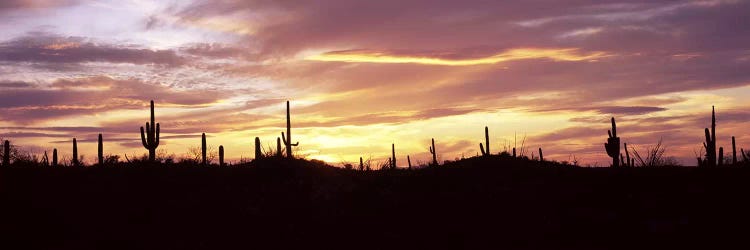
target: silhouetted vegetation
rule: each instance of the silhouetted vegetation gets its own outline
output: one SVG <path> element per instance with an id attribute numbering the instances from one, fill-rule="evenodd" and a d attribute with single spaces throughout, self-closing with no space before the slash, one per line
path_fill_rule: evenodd
<path id="1" fill-rule="evenodd" d="M 156 158 L 156 150 L 159 145 L 159 137 L 160 127 L 159 123 L 155 123 L 154 108 L 154 102 L 155 101 L 151 100 L 150 105 L 150 124 L 148 121 L 146 124 L 146 131 L 144 135 L 144 129 L 142 126 L 140 129 L 142 143 L 144 147 L 148 150 L 149 156 L 149 161 L 155 162 Z"/>

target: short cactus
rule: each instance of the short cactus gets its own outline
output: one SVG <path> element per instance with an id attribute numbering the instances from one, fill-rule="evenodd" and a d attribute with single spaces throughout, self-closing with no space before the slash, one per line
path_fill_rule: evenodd
<path id="1" fill-rule="evenodd" d="M 737 155 L 735 142 L 735 138 L 736 137 L 732 136 L 732 165 L 736 165 L 737 163 Z"/>
<path id="2" fill-rule="evenodd" d="M 391 165 L 390 167 L 393 169 L 396 169 L 397 165 L 396 163 L 395 148 L 395 144 L 392 144 L 392 157 L 390 161 Z"/>
<path id="3" fill-rule="evenodd" d="M 262 148 L 261 143 L 259 137 L 255 137 L 255 159 L 259 159 L 263 158 Z"/>
<path id="4" fill-rule="evenodd" d="M 612 159 L 613 163 L 612 162 L 612 167 L 619 167 L 620 160 L 618 159 L 620 156 L 620 139 L 617 135 L 615 119 L 612 116 L 611 123 L 612 129 L 607 131 L 609 136 L 605 144 L 605 148 L 607 153 Z"/>
<path id="5" fill-rule="evenodd" d="M 544 160 L 542 148 L 540 148 L 538 149 L 539 155 L 539 160 L 543 162 Z"/>
<path id="6" fill-rule="evenodd" d="M 98 163 L 101 167 L 104 163 L 103 148 L 103 140 L 101 132 L 98 136 Z"/>
<path id="7" fill-rule="evenodd" d="M 282 156 L 282 155 L 281 138 L 277 137 L 277 140 L 276 145 L 277 143 L 276 150 L 276 157 L 281 158 Z"/>
<path id="8" fill-rule="evenodd" d="M 431 153 L 432 157 L 432 164 L 433 166 L 437 166 L 438 164 L 436 156 L 436 150 L 435 145 L 434 138 L 432 138 L 431 143 L 432 144 L 429 148 L 429 152 Z"/>
<path id="9" fill-rule="evenodd" d="M 707 128 L 704 129 L 704 132 L 706 140 L 703 145 L 706 150 L 706 159 L 707 163 L 706 166 L 711 167 L 716 166 L 717 162 L 716 149 L 716 128 L 715 109 L 712 105 L 712 114 L 711 131 Z"/>
<path id="10" fill-rule="evenodd" d="M 201 158 L 202 156 L 201 164 L 202 166 L 206 166 L 208 164 L 207 159 L 207 154 L 206 149 L 207 151 L 206 137 L 205 133 L 202 133 L 201 152 Z"/>
<path id="11" fill-rule="evenodd" d="M 78 153 L 77 144 L 76 138 L 73 138 L 73 151 L 72 164 L 75 166 L 79 166 L 80 164 L 78 157 Z"/>
<path id="12" fill-rule="evenodd" d="M 410 159 L 410 157 L 408 154 L 407 157 L 408 169 L 411 169 L 412 167 Z"/>
<path id="13" fill-rule="evenodd" d="M 489 138 L 488 129 L 487 125 L 486 127 L 485 125 L 485 144 L 483 147 L 482 143 L 479 144 L 481 153 L 482 153 L 482 156 L 487 156 L 491 155 Z"/>
<path id="14" fill-rule="evenodd" d="M 219 166 L 223 167 L 225 166 L 224 159 L 224 149 L 223 145 L 220 145 L 219 148 Z"/>
<path id="15" fill-rule="evenodd" d="M 52 166 L 55 167 L 58 165 L 58 158 L 57 149 L 55 148 L 53 149 L 52 160 Z"/>

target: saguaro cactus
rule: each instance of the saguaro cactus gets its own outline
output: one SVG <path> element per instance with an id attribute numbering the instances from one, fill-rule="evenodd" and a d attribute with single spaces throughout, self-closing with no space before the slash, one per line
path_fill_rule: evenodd
<path id="1" fill-rule="evenodd" d="M 544 161 L 543 153 L 542 148 L 540 148 L 538 149 L 539 155 L 539 159 L 540 161 Z"/>
<path id="2" fill-rule="evenodd" d="M 732 165 L 736 165 L 737 163 L 736 147 L 735 142 L 735 138 L 736 137 L 732 136 Z"/>
<path id="3" fill-rule="evenodd" d="M 58 158 L 57 149 L 55 148 L 53 149 L 52 162 L 52 166 L 55 167 L 58 165 Z"/>
<path id="4" fill-rule="evenodd" d="M 221 166 L 221 167 L 225 166 L 224 159 L 224 149 L 223 145 L 220 145 L 219 148 L 219 166 Z"/>
<path id="5" fill-rule="evenodd" d="M 73 157 L 72 162 L 74 166 L 79 166 L 80 162 L 79 163 L 78 156 L 77 143 L 76 138 L 73 138 Z"/>
<path id="6" fill-rule="evenodd" d="M 395 148 L 395 144 L 392 144 L 392 157 L 390 163 L 391 161 L 391 167 L 392 169 L 396 169 L 397 164 L 396 163 Z"/>
<path id="7" fill-rule="evenodd" d="M 359 157 L 359 170 L 362 171 L 364 170 L 364 166 L 362 157 Z"/>
<path id="8" fill-rule="evenodd" d="M 3 153 L 2 165 L 5 166 L 9 166 L 10 164 L 10 144 L 9 140 L 5 140 L 4 142 Z"/>
<path id="9" fill-rule="evenodd" d="M 513 158 L 517 157 L 516 150 L 515 146 L 513 149 L 512 147 L 512 157 L 515 157 Z"/>
<path id="10" fill-rule="evenodd" d="M 633 167 L 633 164 L 632 166 L 631 161 L 627 145 L 627 143 L 623 143 L 623 146 L 625 151 L 626 161 L 624 165 L 627 167 Z"/>
<path id="11" fill-rule="evenodd" d="M 259 159 L 263 157 L 262 150 L 261 142 L 260 141 L 259 137 L 255 137 L 255 159 Z"/>
<path id="12" fill-rule="evenodd" d="M 298 146 L 299 142 L 292 144 L 291 126 L 290 119 L 290 114 L 289 101 L 287 101 L 286 104 L 286 137 L 283 131 L 281 134 L 282 135 L 282 139 L 286 147 L 287 158 L 293 158 L 292 149 L 293 146 Z"/>
<path id="13" fill-rule="evenodd" d="M 151 100 L 150 105 L 150 123 L 146 121 L 146 130 L 144 133 L 144 127 L 140 127 L 141 138 L 143 146 L 149 151 L 149 161 L 154 162 L 156 155 L 156 149 L 159 144 L 159 139 L 160 127 L 159 123 L 155 123 L 154 108 L 154 102 L 155 101 Z"/>
<path id="14" fill-rule="evenodd" d="M 412 165 L 411 164 L 410 157 L 408 154 L 407 157 L 408 169 L 411 169 Z"/>
<path id="15" fill-rule="evenodd" d="M 281 158 L 282 156 L 282 155 L 281 138 L 277 137 L 276 146 L 277 146 L 276 149 L 276 157 Z"/>
<path id="16" fill-rule="evenodd" d="M 707 163 L 706 166 L 711 167 L 716 166 L 717 161 L 716 152 L 716 128 L 715 121 L 716 123 L 715 114 L 715 109 L 712 105 L 712 114 L 711 131 L 707 128 L 704 129 L 705 136 L 706 140 L 703 145 L 706 150 L 706 159 Z"/>
<path id="17" fill-rule="evenodd" d="M 491 154 L 490 151 L 490 144 L 489 139 L 488 128 L 489 127 L 485 126 L 485 145 L 483 146 L 481 142 L 480 145 L 480 149 L 483 156 L 487 156 Z M 486 147 L 486 151 L 485 149 Z"/>
<path id="18" fill-rule="evenodd" d="M 607 131 L 609 136 L 605 144 L 605 148 L 607 153 L 613 160 L 612 167 L 619 167 L 620 145 L 620 139 L 617 135 L 616 130 L 616 125 L 614 117 L 611 117 L 611 123 L 612 129 Z"/>
<path id="19" fill-rule="evenodd" d="M 718 162 L 718 166 L 723 166 L 724 158 L 724 154 L 723 147 L 720 147 L 719 149 Z"/>
<path id="20" fill-rule="evenodd" d="M 98 163 L 100 166 L 104 164 L 103 147 L 103 140 L 101 132 L 98 136 Z"/>
<path id="21" fill-rule="evenodd" d="M 207 147 L 206 142 L 206 138 L 205 133 L 202 133 L 201 152 L 202 159 L 201 164 L 204 166 L 208 165 L 207 164 L 207 154 L 206 149 Z"/>
<path id="22" fill-rule="evenodd" d="M 429 151 L 432 155 L 432 165 L 437 166 L 438 164 L 436 157 L 436 150 L 434 140 L 434 138 L 432 138 L 431 143 L 432 144 L 429 148 Z"/>

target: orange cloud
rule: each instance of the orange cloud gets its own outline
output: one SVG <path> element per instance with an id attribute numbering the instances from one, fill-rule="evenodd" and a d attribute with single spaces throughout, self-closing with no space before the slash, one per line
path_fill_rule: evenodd
<path id="1" fill-rule="evenodd" d="M 591 61 L 611 55 L 604 52 L 600 52 L 580 53 L 578 48 L 547 49 L 539 48 L 517 48 L 486 57 L 463 59 L 452 59 L 436 57 L 403 55 L 390 54 L 386 52 L 364 51 L 360 50 L 340 51 L 336 51 L 310 56 L 304 59 L 315 61 L 342 62 L 390 63 L 407 63 L 450 66 L 464 66 L 488 64 L 494 64 L 509 61 L 529 59 L 549 59 L 555 61 Z"/>

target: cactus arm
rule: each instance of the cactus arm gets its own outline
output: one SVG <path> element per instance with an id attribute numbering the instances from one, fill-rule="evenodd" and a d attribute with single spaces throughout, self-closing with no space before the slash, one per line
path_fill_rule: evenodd
<path id="1" fill-rule="evenodd" d="M 140 127 L 141 138 L 142 140 L 142 145 L 146 148 L 148 148 L 148 144 L 147 144 L 144 132 L 144 128 L 142 127 Z"/>
<path id="2" fill-rule="evenodd" d="M 480 149 L 482 155 L 486 155 L 486 152 L 485 151 L 482 143 L 479 143 Z"/>
<path id="3" fill-rule="evenodd" d="M 156 127 L 154 141 L 154 149 L 158 147 L 159 143 L 160 131 L 160 124 L 158 123 L 156 123 Z"/>

